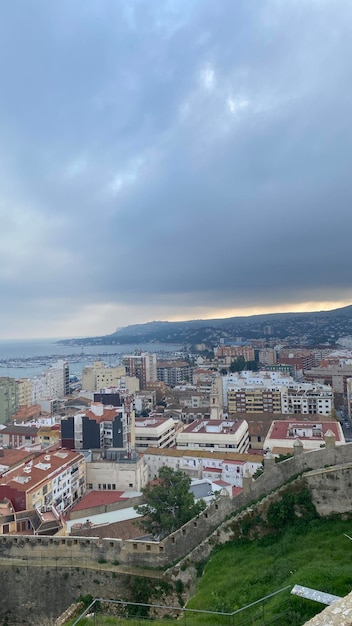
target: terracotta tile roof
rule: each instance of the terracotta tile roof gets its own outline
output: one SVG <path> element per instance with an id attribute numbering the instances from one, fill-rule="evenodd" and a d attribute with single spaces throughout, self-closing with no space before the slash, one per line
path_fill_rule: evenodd
<path id="1" fill-rule="evenodd" d="M 106 505 L 125 500 L 127 498 L 123 496 L 124 492 L 120 491 L 98 491 L 94 490 L 87 493 L 82 498 L 71 510 L 73 512 L 93 507 L 97 507 L 101 505 Z"/>
<path id="2" fill-rule="evenodd" d="M 2 435 L 6 434 L 7 435 L 18 435 L 33 436 L 37 435 L 39 428 L 35 426 L 31 426 L 19 425 L 12 424 L 5 427 L 5 428 L 0 431 Z"/>
<path id="3" fill-rule="evenodd" d="M 2 449 L 0 459 L 0 465 L 5 465 L 10 468 L 15 465 L 30 460 L 35 456 L 35 452 L 29 452 L 25 450 L 21 449 Z"/>
<path id="4" fill-rule="evenodd" d="M 328 430 L 332 431 L 337 441 L 341 440 L 339 425 L 337 422 L 323 422 L 320 420 L 320 416 L 316 415 L 316 418 L 313 423 L 305 421 L 297 420 L 293 418 L 288 421 L 281 421 L 275 420 L 273 423 L 272 429 L 270 433 L 270 439 L 283 440 L 293 440 L 297 437 L 302 440 L 316 440 L 320 438 L 316 436 L 303 435 L 303 433 L 289 435 L 288 432 L 292 424 L 293 430 L 296 429 L 311 431 L 313 425 L 315 424 L 321 426 L 321 430 L 322 434 L 321 439 L 323 439 Z"/>
<path id="5" fill-rule="evenodd" d="M 69 534 L 72 536 L 77 535 L 87 537 L 94 537 L 114 539 L 136 539 L 142 536 L 143 532 L 136 523 L 136 520 L 126 520 L 101 526 L 95 526 L 91 528 L 82 528 Z"/>
<path id="6" fill-rule="evenodd" d="M 66 449 L 61 449 L 57 451 L 49 454 L 47 451 L 34 459 L 31 463 L 24 464 L 19 467 L 15 468 L 6 475 L 8 476 L 0 478 L 0 484 L 10 486 L 18 491 L 28 492 L 35 488 L 39 484 L 46 481 L 49 474 L 55 475 L 61 471 L 62 466 L 73 463 L 76 460 L 82 459 L 82 455 L 74 451 Z"/>

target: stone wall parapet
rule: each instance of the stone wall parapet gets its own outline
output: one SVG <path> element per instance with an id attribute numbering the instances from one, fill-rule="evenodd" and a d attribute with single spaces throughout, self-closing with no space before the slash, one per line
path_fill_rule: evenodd
<path id="1" fill-rule="evenodd" d="M 346 464 L 352 461 L 352 443 L 328 447 L 299 454 L 278 463 L 265 464 L 264 472 L 255 480 L 247 481 L 246 489 L 233 499 L 221 495 L 215 500 L 201 514 L 161 541 L 128 540 L 91 537 L 83 537 L 4 535 L 0 537 L 0 559 L 39 561 L 44 564 L 59 560 L 63 564 L 115 562 L 130 566 L 141 567 L 156 567 L 165 568 L 182 559 L 217 529 L 227 517 L 235 515 L 239 510 L 275 490 L 289 480 L 305 472 L 339 464 Z"/>

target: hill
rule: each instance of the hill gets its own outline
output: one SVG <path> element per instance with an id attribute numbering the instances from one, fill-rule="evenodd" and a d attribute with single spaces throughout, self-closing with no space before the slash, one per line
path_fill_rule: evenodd
<path id="1" fill-rule="evenodd" d="M 301 313 L 277 313 L 227 318 L 191 320 L 178 322 L 156 321 L 132 325 L 117 329 L 114 333 L 107 335 L 58 341 L 62 345 L 115 345 L 150 343 L 165 343 L 192 346 L 196 344 L 203 343 L 211 347 L 219 344 L 222 338 L 226 343 L 236 341 L 239 337 L 245 340 L 264 338 L 275 338 L 280 341 L 291 341 L 304 345 L 334 344 L 340 336 L 352 334 L 352 305 L 328 311 Z"/>

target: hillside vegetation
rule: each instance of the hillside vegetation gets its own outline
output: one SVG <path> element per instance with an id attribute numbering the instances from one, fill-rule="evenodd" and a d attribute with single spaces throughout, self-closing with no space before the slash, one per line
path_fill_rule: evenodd
<path id="1" fill-rule="evenodd" d="M 253 540 L 244 539 L 228 543 L 214 550 L 211 557 L 203 567 L 198 568 L 199 576 L 195 596 L 187 603 L 187 608 L 199 610 L 231 613 L 280 589 L 290 585 L 289 590 L 267 600 L 264 605 L 258 605 L 231 618 L 212 615 L 211 622 L 208 614 L 187 614 L 186 622 L 190 626 L 219 625 L 232 623 L 236 626 L 278 623 L 282 626 L 300 626 L 325 607 L 321 604 L 291 595 L 289 591 L 296 584 L 302 585 L 339 596 L 346 596 L 352 590 L 352 543 L 345 535 L 352 535 L 352 520 L 332 519 L 298 520 L 277 533 Z M 135 624 L 130 620 L 116 620 L 111 616 L 105 620 L 100 615 L 98 624 Z M 168 621 L 164 619 L 159 622 L 143 620 L 144 624 L 165 625 Z M 83 620 L 79 625 L 91 622 Z M 182 598 L 182 585 L 179 589 Z"/>
<path id="2" fill-rule="evenodd" d="M 156 321 L 143 324 L 130 325 L 119 329 L 111 334 L 103 336 L 61 340 L 56 343 L 63 345 L 87 346 L 92 345 L 116 345 L 150 343 L 158 342 L 171 344 L 192 345 L 203 343 L 213 346 L 219 344 L 220 338 L 228 342 L 236 341 L 238 336 L 250 340 L 264 337 L 268 323 L 271 328 L 271 336 L 282 339 L 293 338 L 295 344 L 302 341 L 306 345 L 317 345 L 321 343 L 327 343 L 333 345 L 339 337 L 352 334 L 352 305 L 331 311 L 327 311 L 300 313 L 279 313 L 227 318 L 222 319 L 192 320 L 177 322 Z"/>

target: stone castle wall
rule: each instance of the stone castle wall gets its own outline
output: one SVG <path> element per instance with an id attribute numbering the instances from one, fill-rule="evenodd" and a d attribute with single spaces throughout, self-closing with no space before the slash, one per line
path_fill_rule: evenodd
<path id="1" fill-rule="evenodd" d="M 169 567 L 189 553 L 216 530 L 226 518 L 278 488 L 288 480 L 301 473 L 337 465 L 346 466 L 352 459 L 352 443 L 335 447 L 335 441 L 327 438 L 326 447 L 315 451 L 304 452 L 300 442 L 295 445 L 293 457 L 277 464 L 272 458 L 264 460 L 264 473 L 254 481 L 250 476 L 244 477 L 244 488 L 242 493 L 232 500 L 226 495 L 222 495 L 197 517 L 186 524 L 180 529 L 160 542 L 152 541 L 108 539 L 73 537 L 46 537 L 5 535 L 0 537 L 0 558 L 6 559 L 54 564 L 59 560 L 61 564 L 69 566 L 75 563 L 85 565 L 89 563 L 110 562 L 136 567 Z M 333 508 L 340 512 L 346 503 L 345 492 L 341 493 L 342 483 L 347 479 L 350 483 L 350 477 L 346 475 L 340 479 L 339 489 L 334 490 L 337 484 L 332 485 L 332 479 L 322 478 L 316 488 L 318 495 L 321 491 L 323 480 L 329 488 L 329 494 L 333 499 Z M 321 512 L 329 510 L 328 499 L 325 503 L 317 497 Z"/>

